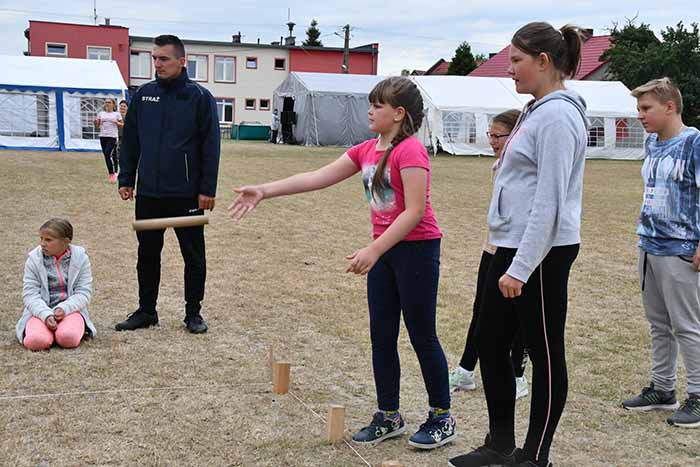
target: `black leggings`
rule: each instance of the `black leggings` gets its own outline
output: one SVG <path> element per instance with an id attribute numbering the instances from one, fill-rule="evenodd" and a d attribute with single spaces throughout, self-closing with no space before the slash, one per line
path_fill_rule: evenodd
<path id="1" fill-rule="evenodd" d="M 111 175 L 117 172 L 118 168 L 117 155 L 116 147 L 117 139 L 113 137 L 100 137 L 100 142 L 105 161 L 106 166 L 109 173 Z"/>
<path id="2" fill-rule="evenodd" d="M 509 353 L 518 325 L 522 330 L 533 367 L 532 396 L 528 432 L 523 450 L 530 460 L 545 461 L 549 459 L 549 449 L 558 423 L 565 406 L 568 388 L 568 379 L 565 355 L 565 326 L 567 310 L 567 293 L 569 272 L 579 250 L 579 244 L 553 247 L 541 263 L 533 272 L 522 290 L 522 295 L 514 299 L 505 299 L 498 288 L 498 280 L 508 269 L 516 253 L 515 249 L 499 248 L 491 261 L 486 278 L 482 311 L 477 327 L 477 343 L 479 350 L 481 374 L 488 406 L 490 434 L 497 450 L 509 453 L 515 446 L 514 426 L 515 388 L 513 369 Z"/>
<path id="3" fill-rule="evenodd" d="M 476 344 L 476 332 L 478 320 L 483 299 L 484 286 L 489 265 L 494 255 L 483 250 L 478 271 L 476 294 L 473 306 L 473 313 L 468 332 L 464 350 L 460 362 L 460 367 L 470 371 L 474 371 L 478 358 L 478 352 Z M 527 350 L 525 347 L 522 334 L 519 330 L 514 336 L 511 352 L 511 358 L 514 371 L 516 377 L 522 377 L 524 372 L 527 361 Z"/>

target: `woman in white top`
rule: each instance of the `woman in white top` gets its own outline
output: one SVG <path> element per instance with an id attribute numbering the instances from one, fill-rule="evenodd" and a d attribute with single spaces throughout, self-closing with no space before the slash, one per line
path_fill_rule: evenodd
<path id="1" fill-rule="evenodd" d="M 115 110 L 115 101 L 111 98 L 106 98 L 104 105 L 104 110 L 99 112 L 95 120 L 96 127 L 100 129 L 99 136 L 102 150 L 109 175 L 109 179 L 110 183 L 116 183 L 117 178 L 116 146 L 118 135 L 118 128 L 123 127 L 123 119 L 120 113 Z"/>

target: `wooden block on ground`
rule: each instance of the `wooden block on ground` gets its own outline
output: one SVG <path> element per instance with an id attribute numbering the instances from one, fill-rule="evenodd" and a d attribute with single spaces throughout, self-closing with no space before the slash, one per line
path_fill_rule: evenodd
<path id="1" fill-rule="evenodd" d="M 276 394 L 284 394 L 288 393 L 289 389 L 290 379 L 290 370 L 291 364 L 288 362 L 273 362 L 273 372 L 272 376 L 273 392 Z"/>
<path id="2" fill-rule="evenodd" d="M 401 462 L 393 460 L 388 460 L 390 461 L 386 461 L 382 462 L 381 467 L 403 467 L 403 465 Z"/>
<path id="3" fill-rule="evenodd" d="M 327 441 L 332 444 L 342 440 L 344 437 L 344 432 L 345 424 L 344 426 L 345 407 L 338 405 L 331 405 L 328 412 L 327 425 Z"/>

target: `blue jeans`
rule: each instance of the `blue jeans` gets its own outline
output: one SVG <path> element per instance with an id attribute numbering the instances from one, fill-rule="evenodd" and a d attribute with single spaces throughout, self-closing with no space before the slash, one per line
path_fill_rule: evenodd
<path id="1" fill-rule="evenodd" d="M 418 358 L 431 407 L 449 409 L 450 403 L 447 362 L 436 333 L 436 305 L 439 277 L 440 239 L 420 241 L 402 241 L 381 256 L 368 275 L 367 285 L 373 367 L 379 410 L 399 410 L 400 364 L 397 346 L 401 312 L 413 347 Z"/>

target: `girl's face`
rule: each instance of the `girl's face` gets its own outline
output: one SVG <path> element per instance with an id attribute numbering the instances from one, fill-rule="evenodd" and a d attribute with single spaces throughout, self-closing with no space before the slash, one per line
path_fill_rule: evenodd
<path id="1" fill-rule="evenodd" d="M 394 107 L 389 104 L 371 103 L 368 111 L 369 125 L 369 129 L 373 132 L 379 134 L 387 134 L 400 127 L 402 121 L 405 116 L 405 110 L 402 106 Z"/>
<path id="2" fill-rule="evenodd" d="M 107 112 L 112 112 L 114 109 L 114 102 L 111 100 L 109 99 L 105 101 L 104 106 L 104 110 Z"/>
<path id="3" fill-rule="evenodd" d="M 59 256 L 66 251 L 70 243 L 70 239 L 59 237 L 56 233 L 49 229 L 39 230 L 40 244 L 43 254 L 47 256 Z"/>
<path id="4" fill-rule="evenodd" d="M 126 114 L 128 108 L 126 103 L 120 103 L 119 107 L 119 111 L 122 116 Z"/>
<path id="5" fill-rule="evenodd" d="M 500 156 L 506 141 L 510 133 L 510 131 L 507 127 L 502 124 L 497 122 L 493 122 L 490 127 L 489 132 L 489 143 L 496 157 L 499 158 Z"/>
<path id="6" fill-rule="evenodd" d="M 521 94 L 534 94 L 537 89 L 542 85 L 543 77 L 541 59 L 540 57 L 534 57 L 524 52 L 511 44 L 509 51 L 510 64 L 508 68 L 507 72 L 515 82 L 516 91 Z"/>

